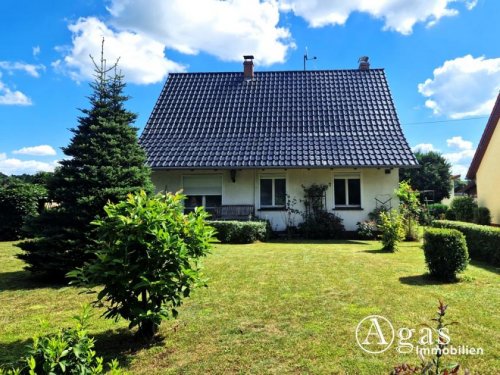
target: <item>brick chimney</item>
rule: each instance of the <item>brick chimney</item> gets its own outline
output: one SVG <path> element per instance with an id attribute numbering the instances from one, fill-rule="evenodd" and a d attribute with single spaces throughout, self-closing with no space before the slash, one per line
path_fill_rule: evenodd
<path id="1" fill-rule="evenodd" d="M 369 70 L 370 67 L 369 58 L 368 56 L 362 56 L 358 59 L 359 65 L 359 70 Z"/>
<path id="2" fill-rule="evenodd" d="M 253 55 L 244 55 L 244 60 L 243 64 L 244 68 L 244 79 L 247 80 L 252 80 L 254 77 L 254 65 L 253 61 L 254 57 Z"/>

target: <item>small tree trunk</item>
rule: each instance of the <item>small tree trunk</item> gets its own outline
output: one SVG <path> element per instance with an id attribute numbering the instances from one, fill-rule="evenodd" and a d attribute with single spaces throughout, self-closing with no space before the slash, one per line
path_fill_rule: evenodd
<path id="1" fill-rule="evenodd" d="M 138 336 L 141 338 L 146 341 L 151 341 L 159 330 L 159 325 L 155 323 L 151 320 L 145 320 L 139 325 Z"/>

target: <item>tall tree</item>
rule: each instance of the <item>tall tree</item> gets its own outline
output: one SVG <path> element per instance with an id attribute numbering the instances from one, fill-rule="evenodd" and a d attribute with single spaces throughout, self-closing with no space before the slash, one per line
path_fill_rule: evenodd
<path id="1" fill-rule="evenodd" d="M 91 57 L 94 64 L 95 80 L 90 85 L 93 91 L 89 98 L 90 108 L 81 110 L 83 115 L 78 118 L 78 126 L 72 130 L 73 136 L 69 145 L 62 150 L 67 155 L 48 183 L 49 199 L 56 203 L 55 207 L 44 212 L 33 224 L 31 229 L 36 239 L 24 242 L 19 245 L 25 252 L 18 257 L 27 263 L 27 269 L 35 273 L 43 273 L 56 278 L 63 278 L 67 272 L 81 265 L 92 256 L 93 240 L 93 230 L 90 225 L 91 221 L 104 214 L 103 206 L 109 201 L 116 202 L 126 198 L 127 194 L 143 190 L 151 194 L 153 188 L 150 178 L 150 170 L 145 164 L 145 153 L 139 145 L 137 137 L 137 128 L 131 126 L 136 118 L 135 114 L 125 109 L 125 103 L 129 98 L 122 93 L 125 87 L 122 76 L 117 69 L 118 62 L 108 69 L 107 67 L 102 51 L 99 65 Z"/>
<path id="2" fill-rule="evenodd" d="M 414 169 L 406 169 L 400 170 L 400 181 L 409 180 L 411 186 L 416 190 L 421 191 L 429 190 L 434 192 L 434 202 L 439 202 L 444 198 L 449 197 L 449 192 L 451 188 L 451 166 L 441 154 L 433 151 L 431 151 L 426 153 L 416 152 L 415 155 L 421 167 Z M 421 194 L 422 198 L 426 194 Z"/>

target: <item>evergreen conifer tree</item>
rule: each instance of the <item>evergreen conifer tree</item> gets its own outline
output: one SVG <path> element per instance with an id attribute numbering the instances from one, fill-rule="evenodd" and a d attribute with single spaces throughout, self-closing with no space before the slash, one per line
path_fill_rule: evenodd
<path id="1" fill-rule="evenodd" d="M 126 109 L 124 105 L 128 98 L 123 92 L 125 85 L 123 77 L 117 70 L 117 63 L 108 69 L 102 51 L 99 65 L 92 58 L 95 68 L 95 80 L 90 85 L 93 91 L 89 98 L 90 108 L 81 110 L 83 115 L 78 118 L 78 126 L 72 130 L 73 136 L 69 145 L 62 149 L 67 157 L 61 161 L 48 185 L 49 197 L 57 206 L 42 213 L 30 226 L 34 239 L 23 242 L 19 245 L 25 252 L 18 256 L 27 263 L 27 269 L 35 273 L 41 273 L 54 278 L 62 279 L 67 272 L 82 265 L 85 260 L 92 256 L 93 232 L 90 222 L 104 213 L 103 207 L 108 201 L 115 202 L 126 198 L 127 194 L 144 190 L 150 194 L 154 189 L 150 179 L 150 169 L 145 165 L 146 157 L 137 140 L 137 128 L 131 126 L 136 119 L 136 115 Z"/>

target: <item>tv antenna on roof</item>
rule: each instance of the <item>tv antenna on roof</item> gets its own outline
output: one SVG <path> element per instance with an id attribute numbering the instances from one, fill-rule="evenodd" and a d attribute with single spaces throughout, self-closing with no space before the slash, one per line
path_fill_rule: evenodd
<path id="1" fill-rule="evenodd" d="M 304 71 L 306 71 L 306 65 L 307 61 L 313 60 L 317 60 L 317 56 L 311 57 L 308 56 L 308 51 L 306 46 L 305 50 L 305 53 L 303 57 Z"/>

